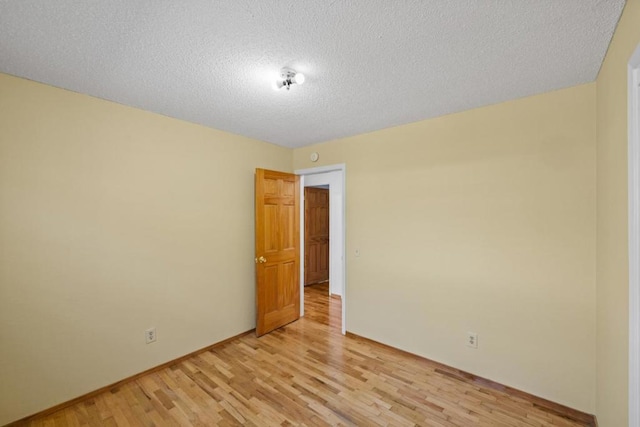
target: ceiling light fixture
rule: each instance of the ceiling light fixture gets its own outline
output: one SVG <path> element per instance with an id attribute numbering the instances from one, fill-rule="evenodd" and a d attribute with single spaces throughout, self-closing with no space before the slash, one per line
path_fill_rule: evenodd
<path id="1" fill-rule="evenodd" d="M 290 68 L 283 68 L 281 71 L 281 76 L 276 82 L 276 89 L 280 89 L 284 86 L 289 91 L 292 84 L 296 84 L 300 85 L 304 83 L 306 77 L 301 73 L 299 73 L 294 70 Z"/>

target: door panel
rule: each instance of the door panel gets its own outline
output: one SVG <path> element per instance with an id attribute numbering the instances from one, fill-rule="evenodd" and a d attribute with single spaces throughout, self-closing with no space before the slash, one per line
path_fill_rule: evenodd
<path id="1" fill-rule="evenodd" d="M 256 223 L 256 295 L 257 315 L 256 334 L 260 336 L 299 318 L 300 304 L 299 271 L 299 216 L 295 212 L 299 212 L 298 177 L 292 174 L 260 169 L 256 169 L 255 197 Z"/>
<path id="2" fill-rule="evenodd" d="M 315 283 L 326 281 L 329 279 L 329 190 L 325 189 L 308 187 L 305 191 L 305 285 Z"/>
<path id="3" fill-rule="evenodd" d="M 278 205 L 264 205 L 264 251 L 267 253 L 277 252 L 278 248 L 278 239 L 279 241 L 278 232 Z"/>
<path id="4" fill-rule="evenodd" d="M 299 239 L 299 212 L 297 215 L 295 206 L 282 206 L 282 221 L 283 225 L 282 234 L 282 248 L 285 250 L 291 250 L 296 248 L 296 243 Z"/>

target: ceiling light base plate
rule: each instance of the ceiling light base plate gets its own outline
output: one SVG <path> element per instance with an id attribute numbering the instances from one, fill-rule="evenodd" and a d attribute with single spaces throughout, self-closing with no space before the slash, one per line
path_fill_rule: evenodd
<path id="1" fill-rule="evenodd" d="M 281 77 L 283 80 L 292 79 L 295 77 L 296 73 L 296 71 L 290 68 L 282 68 L 281 73 Z"/>

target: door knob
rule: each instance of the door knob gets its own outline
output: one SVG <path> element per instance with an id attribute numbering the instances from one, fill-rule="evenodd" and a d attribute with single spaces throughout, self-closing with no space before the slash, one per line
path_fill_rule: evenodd
<path id="1" fill-rule="evenodd" d="M 255 258 L 255 262 L 258 263 L 263 263 L 267 262 L 266 258 L 263 256 L 258 257 L 260 258 Z"/>

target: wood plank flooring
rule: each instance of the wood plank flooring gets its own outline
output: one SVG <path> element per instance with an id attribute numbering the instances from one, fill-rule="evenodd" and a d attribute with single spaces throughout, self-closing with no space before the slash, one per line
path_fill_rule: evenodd
<path id="1" fill-rule="evenodd" d="M 66 408 L 46 417 L 31 419 L 24 425 L 35 426 L 212 426 L 248 425 L 253 426 L 332 425 L 387 426 L 589 426 L 592 420 L 587 416 L 507 388 L 501 388 L 451 368 L 354 336 L 343 337 L 340 332 L 341 302 L 339 298 L 329 298 L 327 284 L 305 287 L 305 317 L 260 339 L 250 334 Z"/>

